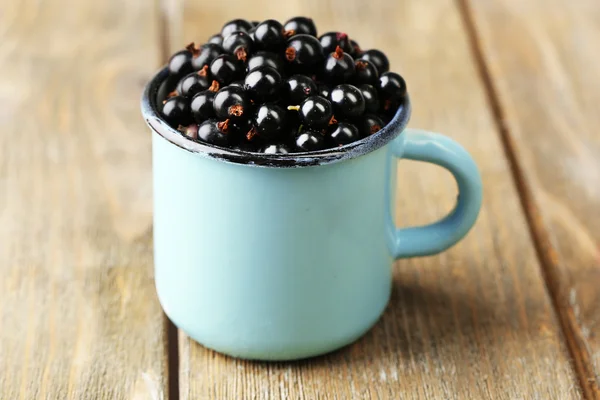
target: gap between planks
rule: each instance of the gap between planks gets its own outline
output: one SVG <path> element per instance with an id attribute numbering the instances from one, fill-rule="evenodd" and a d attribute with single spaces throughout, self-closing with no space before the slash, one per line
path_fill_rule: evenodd
<path id="1" fill-rule="evenodd" d="M 559 279 L 557 261 L 554 250 L 542 221 L 531 191 L 524 179 L 523 168 L 519 160 L 518 153 L 508 128 L 505 123 L 505 115 L 488 66 L 484 57 L 482 47 L 474 17 L 470 4 L 470 0 L 455 0 L 463 22 L 469 43 L 490 107 L 511 172 L 527 222 L 537 256 L 540 262 L 542 277 L 561 327 L 562 333 L 565 339 L 573 367 L 576 373 L 579 385 L 585 398 L 589 400 L 600 399 L 600 393 L 597 386 L 587 378 L 594 376 L 590 353 L 587 349 L 582 333 L 579 328 L 572 308 L 561 304 L 559 292 Z"/>

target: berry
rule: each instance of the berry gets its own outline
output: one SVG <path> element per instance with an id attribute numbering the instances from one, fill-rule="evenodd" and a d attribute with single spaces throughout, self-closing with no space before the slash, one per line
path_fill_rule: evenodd
<path id="1" fill-rule="evenodd" d="M 292 152 L 292 150 L 285 144 L 277 143 L 273 143 L 275 144 L 270 144 L 266 146 L 261 149 L 261 152 L 267 154 L 287 154 Z"/>
<path id="2" fill-rule="evenodd" d="M 241 19 L 236 19 L 228 22 L 223 25 L 221 32 L 222 37 L 225 38 L 231 34 L 231 33 L 239 31 L 248 32 L 252 29 L 252 25 L 249 21 Z"/>
<path id="3" fill-rule="evenodd" d="M 311 96 L 304 101 L 299 108 L 299 114 L 303 124 L 305 124 L 310 127 L 319 128 L 327 126 L 330 122 L 332 118 L 332 105 L 329 100 L 319 96 Z"/>
<path id="4" fill-rule="evenodd" d="M 380 107 L 379 97 L 376 89 L 372 85 L 364 84 L 356 87 L 361 91 L 365 101 L 365 113 L 375 113 L 379 111 Z"/>
<path id="5" fill-rule="evenodd" d="M 283 71 L 283 62 L 279 55 L 271 52 L 263 51 L 259 51 L 252 56 L 247 62 L 247 72 L 250 72 L 255 69 L 264 66 L 268 66 L 273 68 L 280 72 Z"/>
<path id="6" fill-rule="evenodd" d="M 328 54 L 334 52 L 338 46 L 342 49 L 342 51 L 350 54 L 353 50 L 353 48 L 347 35 L 347 34 L 339 32 L 328 32 L 320 37 L 319 40 L 323 49 L 324 54 Z"/>
<path id="7" fill-rule="evenodd" d="M 210 72 L 211 76 L 222 84 L 227 84 L 242 77 L 244 67 L 243 63 L 237 60 L 235 56 L 226 54 L 217 57 L 210 65 Z"/>
<path id="8" fill-rule="evenodd" d="M 353 83 L 357 85 L 362 84 L 376 85 L 379 78 L 379 74 L 377 69 L 370 61 L 360 59 L 355 61 L 355 75 L 352 80 Z"/>
<path id="9" fill-rule="evenodd" d="M 301 34 L 306 34 L 316 36 L 317 32 L 316 27 L 312 19 L 305 17 L 294 17 L 286 22 L 283 27 L 284 31 L 288 32 L 287 35 L 291 36 Z"/>
<path id="10" fill-rule="evenodd" d="M 286 41 L 283 31 L 283 27 L 280 22 L 271 19 L 262 22 L 255 28 L 254 37 L 256 47 L 263 50 L 278 51 L 285 45 Z"/>
<path id="11" fill-rule="evenodd" d="M 166 121 L 173 126 L 184 125 L 188 125 L 191 121 L 190 114 L 190 110 L 188 101 L 185 97 L 181 96 L 173 96 L 163 101 L 161 112 Z"/>
<path id="12" fill-rule="evenodd" d="M 221 46 L 223 42 L 223 36 L 220 35 L 222 34 L 214 34 L 208 39 L 208 43 L 216 44 L 217 45 Z"/>
<path id="13" fill-rule="evenodd" d="M 350 40 L 351 45 L 353 49 L 353 50 L 350 54 L 355 58 L 359 57 L 361 56 L 363 52 L 359 45 L 356 41 L 352 40 Z"/>
<path id="14" fill-rule="evenodd" d="M 265 104 L 260 106 L 259 106 L 254 117 L 254 125 L 255 133 L 262 138 L 271 139 L 279 136 L 282 131 L 285 124 L 285 111 L 279 106 L 272 104 Z M 252 138 L 253 134 L 249 132 L 249 140 Z"/>
<path id="15" fill-rule="evenodd" d="M 346 122 L 340 122 L 334 125 L 333 125 L 331 131 L 330 129 L 329 137 L 335 145 L 340 146 L 353 142 L 360 139 L 360 135 L 359 130 L 356 126 L 350 123 Z"/>
<path id="16" fill-rule="evenodd" d="M 369 61 L 378 69 L 379 74 L 383 74 L 389 70 L 389 63 L 388 59 L 384 53 L 379 50 L 375 49 L 364 51 L 359 58 L 364 60 Z"/>
<path id="17" fill-rule="evenodd" d="M 244 86 L 244 81 L 243 81 L 239 80 L 241 81 L 236 81 L 229 84 L 228 86 L 231 87 L 238 87 L 243 88 Z"/>
<path id="18" fill-rule="evenodd" d="M 344 52 L 339 45 L 335 50 L 335 51 L 329 54 L 326 59 L 322 74 L 325 80 L 332 83 L 342 83 L 347 81 L 355 74 L 355 66 L 354 61 L 350 55 Z"/>
<path id="19" fill-rule="evenodd" d="M 356 121 L 356 125 L 359 131 L 361 137 L 366 137 L 377 132 L 382 129 L 385 124 L 382 119 L 375 115 L 371 114 L 365 114 L 360 120 Z"/>
<path id="20" fill-rule="evenodd" d="M 170 59 L 168 65 L 169 72 L 174 75 L 181 75 L 189 73 L 193 71 L 192 60 L 193 56 L 198 53 L 194 43 L 190 43 L 185 49 L 178 52 L 173 55 Z"/>
<path id="21" fill-rule="evenodd" d="M 242 88 L 234 86 L 226 86 L 218 91 L 214 97 L 213 104 L 215 114 L 218 118 L 223 120 L 229 118 L 235 119 L 248 117 L 250 112 L 250 102 L 246 95 L 245 91 Z"/>
<path id="22" fill-rule="evenodd" d="M 305 152 L 321 150 L 325 148 L 325 141 L 324 137 L 321 133 L 314 131 L 310 130 L 306 130 L 299 135 L 296 139 L 295 143 L 297 150 L 301 152 Z"/>
<path id="23" fill-rule="evenodd" d="M 253 26 L 254 28 L 260 24 L 260 22 L 258 21 L 251 21 L 252 28 Z"/>
<path id="24" fill-rule="evenodd" d="M 176 129 L 185 136 L 191 139 L 197 139 L 198 137 L 198 125 L 194 123 L 186 126 L 180 125 Z"/>
<path id="25" fill-rule="evenodd" d="M 221 122 L 214 119 L 209 119 L 200 124 L 198 128 L 198 139 L 207 143 L 219 146 L 227 146 L 230 142 L 230 134 L 229 119 Z"/>
<path id="26" fill-rule="evenodd" d="M 253 152 L 255 153 L 260 151 L 260 149 L 258 145 L 253 142 L 249 142 L 245 140 L 231 147 L 234 151 L 235 150 L 243 152 Z"/>
<path id="27" fill-rule="evenodd" d="M 290 104 L 300 104 L 308 97 L 317 94 L 317 87 L 312 79 L 304 75 L 294 75 L 287 79 L 287 80 L 283 86 L 284 94 L 286 101 Z"/>
<path id="28" fill-rule="evenodd" d="M 244 88 L 251 99 L 261 103 L 274 98 L 279 92 L 282 82 L 281 75 L 272 67 L 265 66 L 255 69 L 246 76 L 244 83 Z"/>
<path id="29" fill-rule="evenodd" d="M 190 106 L 191 111 L 192 115 L 197 122 L 200 123 L 210 118 L 214 118 L 215 116 L 214 108 L 213 104 L 214 98 L 216 93 L 211 90 L 205 90 L 195 95 L 192 99 Z"/>
<path id="30" fill-rule="evenodd" d="M 291 37 L 287 43 L 287 47 L 285 51 L 285 55 L 286 59 L 291 65 L 307 69 L 322 61 L 323 57 L 322 48 L 319 42 L 315 37 L 305 34 L 300 34 Z"/>
<path id="31" fill-rule="evenodd" d="M 379 79 L 379 83 L 378 88 L 381 93 L 383 98 L 387 100 L 399 100 L 406 95 L 407 89 L 406 84 L 404 80 L 399 74 L 392 72 L 383 73 Z"/>
<path id="32" fill-rule="evenodd" d="M 330 100 L 333 107 L 334 113 L 337 117 L 348 118 L 355 118 L 360 116 L 365 111 L 365 100 L 360 90 L 354 86 L 346 84 L 335 86 L 330 94 Z"/>
<path id="33" fill-rule="evenodd" d="M 318 87 L 317 91 L 318 95 L 328 99 L 332 88 L 331 86 L 324 84 L 319 84 Z"/>
<path id="34" fill-rule="evenodd" d="M 252 53 L 254 47 L 254 43 L 252 39 L 248 33 L 241 31 L 237 32 L 233 32 L 228 36 L 224 38 L 223 43 L 223 50 L 229 53 L 234 55 L 237 59 L 245 62 Z"/>
<path id="35" fill-rule="evenodd" d="M 187 75 L 178 82 L 177 88 L 177 92 L 181 95 L 187 97 L 191 97 L 200 92 L 207 89 L 210 85 L 210 81 L 206 76 L 206 74 L 202 75 L 196 72 L 194 72 Z"/>
<path id="36" fill-rule="evenodd" d="M 195 70 L 199 70 L 206 66 L 210 65 L 214 59 L 216 59 L 219 55 L 223 54 L 223 49 L 220 45 L 211 43 L 207 43 L 199 47 L 194 54 L 192 61 L 192 65 Z"/>

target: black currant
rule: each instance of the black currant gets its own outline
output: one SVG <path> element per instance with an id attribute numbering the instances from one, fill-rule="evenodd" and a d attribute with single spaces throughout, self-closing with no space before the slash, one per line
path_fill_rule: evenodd
<path id="1" fill-rule="evenodd" d="M 168 65 L 169 72 L 174 75 L 183 75 L 189 73 L 193 71 L 192 59 L 197 53 L 197 49 L 194 44 L 195 43 L 190 43 L 185 49 L 178 52 L 173 55 L 170 59 Z"/>
<path id="2" fill-rule="evenodd" d="M 260 103 L 271 100 L 278 95 L 282 84 L 281 74 L 272 67 L 265 66 L 256 69 L 246 75 L 244 83 L 244 88 L 246 92 L 250 97 L 252 99 Z"/>
<path id="3" fill-rule="evenodd" d="M 280 22 L 272 19 L 261 22 L 255 29 L 254 36 L 256 47 L 263 50 L 276 51 L 280 50 L 286 44 L 286 37 L 284 36 L 283 27 Z"/>
<path id="4" fill-rule="evenodd" d="M 341 47 L 338 46 L 335 51 L 327 55 L 322 73 L 323 77 L 327 82 L 334 83 L 342 83 L 348 81 L 355 74 L 355 63 L 351 56 L 343 51 Z"/>
<path id="5" fill-rule="evenodd" d="M 161 110 L 162 115 L 169 124 L 176 127 L 179 125 L 186 125 L 192 122 L 190 113 L 189 102 L 185 97 L 181 96 L 172 96 L 164 101 Z"/>
<path id="6" fill-rule="evenodd" d="M 237 32 L 233 32 L 228 36 L 224 38 L 223 43 L 223 49 L 227 52 L 234 55 L 238 60 L 245 62 L 252 53 L 254 47 L 254 43 L 252 39 L 248 33 L 241 31 Z"/>
<path id="7" fill-rule="evenodd" d="M 321 128 L 326 126 L 331 122 L 333 115 L 333 109 L 330 101 L 320 96 L 310 96 L 300 106 L 298 111 L 303 124 L 316 128 Z"/>
<path id="8" fill-rule="evenodd" d="M 247 62 L 247 72 L 250 72 L 255 69 L 264 66 L 268 66 L 273 68 L 280 72 L 283 71 L 283 62 L 281 58 L 278 54 L 271 52 L 263 51 L 259 51 L 249 58 Z"/>
<path id="9" fill-rule="evenodd" d="M 271 139 L 281 135 L 284 130 L 286 113 L 282 108 L 274 104 L 264 104 L 259 106 L 254 117 L 254 126 L 255 134 L 264 139 Z M 251 140 L 252 133 L 248 135 Z"/>
<path id="10" fill-rule="evenodd" d="M 221 32 L 222 37 L 225 38 L 234 32 L 239 31 L 248 32 L 252 29 L 252 25 L 249 21 L 241 19 L 236 19 L 228 22 L 223 25 Z"/>
<path id="11" fill-rule="evenodd" d="M 267 154 L 287 154 L 292 152 L 292 151 L 288 145 L 281 143 L 272 143 L 274 144 L 269 144 L 262 148 L 260 152 Z"/>
<path id="12" fill-rule="evenodd" d="M 357 85 L 362 84 L 377 85 L 379 78 L 379 74 L 377 69 L 370 61 L 360 59 L 355 61 L 355 74 L 352 80 L 353 83 Z"/>
<path id="13" fill-rule="evenodd" d="M 236 86 L 242 88 L 244 87 L 244 81 L 240 80 L 241 81 L 236 81 L 229 84 L 228 86 L 231 87 Z"/>
<path id="14" fill-rule="evenodd" d="M 205 90 L 195 95 L 192 99 L 190 106 L 191 111 L 192 115 L 197 122 L 200 123 L 207 119 L 216 117 L 215 115 L 213 103 L 216 92 L 212 90 Z"/>
<path id="15" fill-rule="evenodd" d="M 362 84 L 357 86 L 357 87 L 361 92 L 365 101 L 365 113 L 376 113 L 380 110 L 380 105 L 378 93 L 376 89 L 371 85 L 366 84 Z"/>
<path id="16" fill-rule="evenodd" d="M 227 84 L 242 77 L 244 73 L 244 67 L 243 62 L 239 61 L 234 55 L 224 54 L 217 57 L 210 65 L 210 72 L 211 76 L 222 84 Z"/>
<path id="17" fill-rule="evenodd" d="M 389 70 L 389 62 L 387 57 L 384 53 L 379 50 L 375 49 L 371 49 L 363 52 L 360 57 L 360 58 L 371 62 L 377 69 L 379 74 L 383 74 Z"/>
<path id="18" fill-rule="evenodd" d="M 398 74 L 393 72 L 386 72 L 381 75 L 379 79 L 379 83 L 378 88 L 381 93 L 382 97 L 387 100 L 399 100 L 406 95 L 407 89 L 406 83 L 402 77 Z"/>
<path id="19" fill-rule="evenodd" d="M 254 27 L 258 26 L 260 23 L 259 21 L 251 21 L 251 25 Z"/>
<path id="20" fill-rule="evenodd" d="M 350 40 L 351 45 L 353 49 L 353 50 L 350 54 L 355 58 L 357 58 L 361 56 L 363 52 L 359 45 L 356 41 L 352 40 Z"/>
<path id="21" fill-rule="evenodd" d="M 359 130 L 355 125 L 347 122 L 340 121 L 336 124 L 332 126 L 329 132 L 329 137 L 335 145 L 340 146 L 353 142 L 360 139 L 360 135 Z"/>
<path id="22" fill-rule="evenodd" d="M 335 51 L 338 46 L 343 50 L 341 51 L 348 53 L 352 53 L 353 49 L 347 34 L 339 32 L 328 32 L 321 36 L 319 40 L 323 49 L 324 54 L 326 55 Z"/>
<path id="23" fill-rule="evenodd" d="M 324 136 L 319 132 L 311 130 L 305 130 L 299 135 L 298 135 L 295 141 L 295 144 L 298 151 L 305 152 L 315 151 L 324 149 L 326 144 Z"/>
<path id="24" fill-rule="evenodd" d="M 214 119 L 210 119 L 201 123 L 198 128 L 198 139 L 207 143 L 219 146 L 227 146 L 231 140 L 230 133 L 229 120 L 221 121 Z"/>
<path id="25" fill-rule="evenodd" d="M 332 89 L 332 87 L 326 84 L 319 84 L 317 90 L 317 94 L 327 99 L 329 98 L 330 93 Z"/>
<path id="26" fill-rule="evenodd" d="M 194 72 L 187 75 L 178 82 L 177 88 L 177 92 L 181 95 L 186 97 L 190 97 L 200 92 L 209 88 L 211 82 L 205 74 L 201 74 Z"/>
<path id="27" fill-rule="evenodd" d="M 220 45 L 212 43 L 207 43 L 199 47 L 194 54 L 192 60 L 192 65 L 195 70 L 200 70 L 205 66 L 209 66 L 212 62 L 215 59 L 224 52 L 222 47 Z"/>
<path id="28" fill-rule="evenodd" d="M 177 130 L 185 136 L 191 139 L 197 139 L 198 137 L 198 124 L 194 123 L 186 126 L 182 125 L 177 126 Z"/>
<path id="29" fill-rule="evenodd" d="M 377 132 L 382 129 L 385 125 L 381 118 L 373 114 L 367 114 L 356 120 L 355 123 L 359 131 L 361 137 L 366 137 Z"/>
<path id="30" fill-rule="evenodd" d="M 316 27 L 312 19 L 305 17 L 294 17 L 286 22 L 283 27 L 286 32 L 286 35 L 290 36 L 300 34 L 306 34 L 316 36 L 317 32 Z"/>
<path id="31" fill-rule="evenodd" d="M 317 94 L 317 87 L 312 79 L 304 75 L 294 75 L 288 78 L 283 86 L 283 94 L 288 104 L 300 104 L 308 97 Z"/>
<path id="32" fill-rule="evenodd" d="M 214 97 L 213 104 L 215 115 L 221 120 L 229 118 L 235 119 L 242 118 L 248 118 L 251 106 L 250 102 L 243 88 L 235 86 L 226 86 L 219 90 Z"/>
<path id="33" fill-rule="evenodd" d="M 306 34 L 300 34 L 291 37 L 287 43 L 287 47 L 285 51 L 285 55 L 286 59 L 291 65 L 302 68 L 306 70 L 322 61 L 323 57 L 322 48 L 318 40 L 313 36 Z"/>
<path id="34" fill-rule="evenodd" d="M 216 44 L 217 45 L 221 46 L 223 42 L 223 36 L 220 34 L 214 34 L 208 39 L 208 43 Z"/>
<path id="35" fill-rule="evenodd" d="M 330 99 L 334 114 L 339 118 L 355 118 L 363 114 L 365 107 L 365 100 L 360 90 L 352 85 L 346 84 L 342 84 L 333 88 L 330 94 L 329 100 Z"/>

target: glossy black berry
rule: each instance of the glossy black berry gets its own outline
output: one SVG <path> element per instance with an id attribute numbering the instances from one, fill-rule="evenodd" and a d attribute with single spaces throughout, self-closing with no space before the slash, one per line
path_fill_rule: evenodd
<path id="1" fill-rule="evenodd" d="M 244 64 L 234 56 L 229 54 L 224 54 L 217 57 L 210 65 L 210 69 L 209 69 L 211 77 L 223 85 L 229 84 L 229 83 L 242 77 L 244 73 Z"/>
<path id="2" fill-rule="evenodd" d="M 316 151 L 324 149 L 326 145 L 326 142 L 324 137 L 320 132 L 311 130 L 306 130 L 296 137 L 295 143 L 297 150 L 301 152 L 305 152 Z"/>
<path id="3" fill-rule="evenodd" d="M 356 118 L 363 114 L 365 107 L 365 100 L 360 90 L 352 85 L 346 84 L 342 84 L 333 88 L 330 94 L 330 99 L 333 109 L 334 114 L 339 118 Z"/>
<path id="4" fill-rule="evenodd" d="M 376 89 L 371 85 L 366 84 L 362 84 L 357 86 L 357 87 L 361 92 L 365 101 L 365 113 L 377 113 L 380 108 L 380 103 L 378 93 Z"/>
<path id="5" fill-rule="evenodd" d="M 341 146 L 355 141 L 360 139 L 360 135 L 359 130 L 355 125 L 347 122 L 340 121 L 336 124 L 332 126 L 328 135 L 332 142 L 337 146 Z"/>
<path id="6" fill-rule="evenodd" d="M 208 43 L 216 44 L 217 45 L 221 46 L 223 42 L 223 38 L 221 34 L 214 34 L 208 39 Z"/>
<path id="7" fill-rule="evenodd" d="M 307 70 L 319 63 L 323 60 L 322 48 L 318 40 L 313 36 L 306 34 L 300 34 L 292 37 L 288 40 L 285 52 L 285 58 L 291 65 L 302 68 L 303 70 Z"/>
<path id="8" fill-rule="evenodd" d="M 170 74 L 177 75 L 183 75 L 188 73 L 193 72 L 192 59 L 197 50 L 195 47 L 194 43 L 190 43 L 185 49 L 178 52 L 173 55 L 169 60 L 168 67 Z"/>
<path id="9" fill-rule="evenodd" d="M 373 114 L 366 114 L 359 119 L 355 121 L 355 123 L 359 131 L 361 137 L 366 137 L 377 132 L 382 129 L 385 125 L 381 118 Z"/>
<path id="10" fill-rule="evenodd" d="M 204 44 L 197 49 L 192 59 L 192 65 L 195 70 L 200 70 L 205 66 L 209 66 L 215 58 L 216 59 L 219 55 L 223 54 L 223 49 L 220 45 L 212 43 Z"/>
<path id="11" fill-rule="evenodd" d="M 214 119 L 210 119 L 201 123 L 198 128 L 198 139 L 204 142 L 215 145 L 220 146 L 227 146 L 230 142 L 231 139 L 230 134 L 229 120 L 221 121 Z"/>
<path id="12" fill-rule="evenodd" d="M 332 87 L 326 84 L 319 84 L 317 90 L 317 94 L 327 99 L 329 99 L 329 96 L 332 89 Z"/>
<path id="13" fill-rule="evenodd" d="M 298 111 L 303 124 L 316 128 L 321 128 L 327 126 L 332 119 L 333 111 L 332 105 L 330 101 L 320 96 L 310 96 L 301 105 Z"/>
<path id="14" fill-rule="evenodd" d="M 364 84 L 377 85 L 379 77 L 379 74 L 377 69 L 370 61 L 360 59 L 355 61 L 355 73 L 352 79 L 353 84 L 357 85 Z"/>
<path id="15" fill-rule="evenodd" d="M 247 75 L 244 81 L 244 88 L 246 92 L 251 98 L 257 102 L 262 103 L 266 101 L 274 99 L 279 93 L 282 83 L 281 76 L 278 71 L 271 67 L 266 66 L 255 69 Z"/>
<path id="16" fill-rule="evenodd" d="M 220 119 L 225 119 L 230 118 L 234 119 L 241 118 L 248 118 L 250 111 L 250 102 L 243 88 L 235 86 L 226 86 L 217 92 L 214 98 L 213 105 L 216 117 Z"/>
<path id="17" fill-rule="evenodd" d="M 289 36 L 301 34 L 306 34 L 314 36 L 318 35 L 317 34 L 317 30 L 315 25 L 312 19 L 305 17 L 294 17 L 286 22 L 283 27 Z"/>
<path id="18" fill-rule="evenodd" d="M 355 73 L 355 66 L 354 61 L 350 55 L 346 53 L 338 46 L 335 51 L 327 55 L 323 69 L 322 76 L 325 81 L 336 84 L 346 82 L 352 78 Z"/>
<path id="19" fill-rule="evenodd" d="M 228 86 L 233 87 L 231 86 L 236 86 L 242 88 L 244 87 L 244 81 L 239 80 L 241 81 L 236 81 L 229 84 Z"/>
<path id="20" fill-rule="evenodd" d="M 353 50 L 352 51 L 350 54 L 355 58 L 357 58 L 361 56 L 363 52 L 358 43 L 354 40 L 350 40 L 351 45 Z"/>
<path id="21" fill-rule="evenodd" d="M 174 96 L 164 100 L 161 110 L 162 115 L 168 123 L 175 127 L 179 125 L 186 125 L 192 122 L 190 113 L 189 102 L 185 97 L 181 96 Z"/>
<path id="22" fill-rule="evenodd" d="M 215 92 L 209 90 L 205 90 L 195 95 L 192 99 L 190 105 L 191 112 L 194 119 L 199 123 L 211 118 L 215 118 L 215 111 L 214 113 L 213 103 L 215 95 Z"/>
<path id="23" fill-rule="evenodd" d="M 258 136 L 265 139 L 271 139 L 281 135 L 284 130 L 286 113 L 284 109 L 274 104 L 264 104 L 259 106 L 254 117 L 253 125 Z"/>
<path id="24" fill-rule="evenodd" d="M 226 53 L 232 54 L 239 60 L 245 62 L 250 56 L 254 48 L 254 43 L 252 39 L 248 33 L 241 31 L 239 32 L 233 32 L 228 36 L 224 38 L 223 43 L 223 49 Z"/>
<path id="25" fill-rule="evenodd" d="M 228 22 L 223 25 L 221 32 L 222 37 L 225 38 L 234 32 L 238 31 L 249 32 L 253 27 L 250 21 L 240 19 L 236 19 Z"/>
<path id="26" fill-rule="evenodd" d="M 319 40 L 323 49 L 324 54 L 328 54 L 334 52 L 338 46 L 343 50 L 341 51 L 351 54 L 353 49 L 347 34 L 339 32 L 329 32 L 322 35 Z"/>
<path id="27" fill-rule="evenodd" d="M 179 95 L 190 97 L 194 96 L 195 94 L 207 89 L 210 87 L 211 82 L 205 75 L 201 75 L 196 72 L 194 72 L 187 75 L 179 81 L 176 89 Z"/>
<path id="28" fill-rule="evenodd" d="M 274 144 L 269 144 L 262 148 L 261 152 L 265 154 L 287 154 L 292 152 L 291 148 L 288 145 L 280 143 L 272 143 Z"/>
<path id="29" fill-rule="evenodd" d="M 379 79 L 379 83 L 378 88 L 383 98 L 387 100 L 399 100 L 406 95 L 407 89 L 406 84 L 404 80 L 399 74 L 392 72 L 386 72 L 381 75 Z"/>
<path id="30" fill-rule="evenodd" d="M 317 87 L 312 79 L 304 75 L 294 75 L 287 79 L 283 87 L 283 96 L 288 104 L 295 105 L 302 103 L 307 98 L 316 94 L 317 92 Z"/>
<path id="31" fill-rule="evenodd" d="M 375 49 L 364 51 L 360 57 L 360 59 L 366 60 L 371 62 L 377 69 L 379 74 L 381 75 L 389 70 L 389 62 L 387 57 L 384 53 L 379 50 Z"/>
<path id="32" fill-rule="evenodd" d="M 258 26 L 260 23 L 260 21 L 251 21 L 251 25 L 254 27 Z"/>
<path id="33" fill-rule="evenodd" d="M 280 22 L 271 19 L 262 22 L 255 28 L 254 35 L 255 44 L 258 49 L 272 51 L 278 51 L 285 45 L 286 41 L 283 31 L 283 27 Z"/>
<path id="34" fill-rule="evenodd" d="M 255 69 L 260 67 L 267 66 L 271 67 L 275 69 L 280 72 L 283 71 L 283 63 L 282 59 L 278 54 L 271 52 L 263 51 L 259 51 L 249 58 L 247 62 L 247 72 L 250 72 Z"/>

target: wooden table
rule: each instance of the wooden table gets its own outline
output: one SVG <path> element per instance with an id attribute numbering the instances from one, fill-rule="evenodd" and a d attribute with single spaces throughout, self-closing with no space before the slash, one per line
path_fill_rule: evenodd
<path id="1" fill-rule="evenodd" d="M 596 0 L 408 0 L 196 1 L 107 0 L 103 1 L 33 0 L 0 0 L 0 399 L 553 399 L 600 398 L 600 72 L 600 3 Z M 268 364 L 235 360 L 204 349 L 176 331 L 161 311 L 153 288 L 150 136 L 139 114 L 139 98 L 143 85 L 172 52 L 191 40 L 202 41 L 233 17 L 284 19 L 301 14 L 313 16 L 321 31 L 342 30 L 359 39 L 362 47 L 377 47 L 389 53 L 393 69 L 406 76 L 414 106 L 412 126 L 443 132 L 465 145 L 479 163 L 484 181 L 484 204 L 476 227 L 462 243 L 439 256 L 398 261 L 394 268 L 394 293 L 381 322 L 360 341 L 331 355 L 301 362 Z M 398 177 L 406 189 L 398 197 L 398 225 L 425 223 L 445 214 L 452 205 L 457 190 L 448 173 L 434 167 L 401 162 Z"/>

